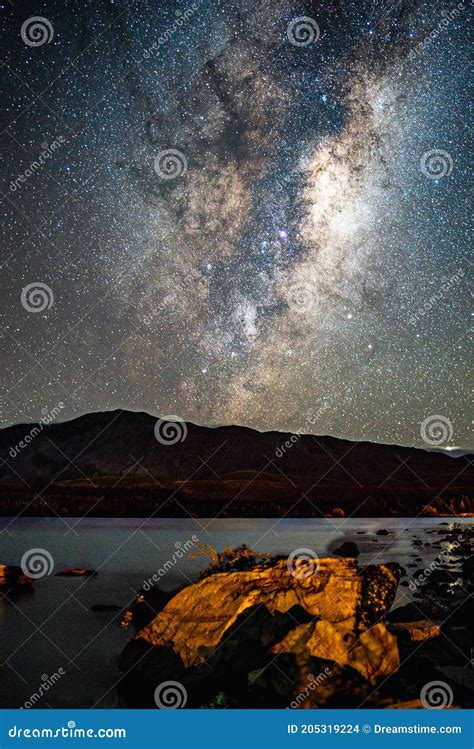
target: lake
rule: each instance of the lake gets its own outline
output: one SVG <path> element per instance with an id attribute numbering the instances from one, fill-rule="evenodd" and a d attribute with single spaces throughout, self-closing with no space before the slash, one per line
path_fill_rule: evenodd
<path id="1" fill-rule="evenodd" d="M 24 554 L 32 549 L 44 549 L 54 561 L 53 573 L 35 580 L 33 591 L 24 590 L 13 598 L 0 600 L 0 707 L 20 707 L 49 680 L 56 683 L 44 689 L 34 707 L 77 708 L 121 706 L 115 686 L 119 678 L 118 657 L 134 633 L 120 627 L 121 613 L 116 611 L 91 612 L 91 606 L 104 604 L 127 607 L 146 580 L 154 574 L 160 574 L 160 587 L 168 590 L 197 580 L 199 573 L 208 563 L 208 557 L 189 558 L 179 549 L 188 548 L 194 535 L 201 545 L 209 544 L 218 551 L 244 543 L 258 551 L 286 554 L 301 548 L 310 548 L 320 556 L 334 556 L 333 550 L 343 541 L 356 541 L 360 550 L 359 563 L 399 562 L 404 565 L 421 556 L 417 569 L 423 569 L 439 556 L 440 548 L 418 545 L 439 541 L 438 531 L 448 530 L 453 523 L 442 518 L 266 519 L 147 519 L 0 518 L 0 563 L 19 565 Z M 97 570 L 98 576 L 87 578 L 56 577 L 55 573 L 70 567 L 85 567 Z M 410 595 L 409 588 L 399 588 L 398 603 L 406 603 Z M 471 518 L 455 519 L 456 525 L 474 525 Z M 389 531 L 388 535 L 375 535 L 380 528 Z"/>

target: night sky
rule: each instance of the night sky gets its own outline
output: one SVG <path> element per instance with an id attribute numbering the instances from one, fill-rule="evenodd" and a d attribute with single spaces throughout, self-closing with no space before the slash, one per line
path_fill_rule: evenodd
<path id="1" fill-rule="evenodd" d="M 410 445 L 470 446 L 471 419 L 467 405 L 469 374 L 469 103 L 467 87 L 469 4 L 366 2 L 197 1 L 189 4 L 146 0 L 77 0 L 2 2 L 1 96 L 2 120 L 2 321 L 6 376 L 2 400 L 2 423 L 36 420 L 61 402 L 61 420 L 90 411 L 124 408 L 180 417 L 201 424 L 244 424 L 263 430 L 299 431 Z M 442 438 L 429 428 L 430 419 L 441 425 Z"/>

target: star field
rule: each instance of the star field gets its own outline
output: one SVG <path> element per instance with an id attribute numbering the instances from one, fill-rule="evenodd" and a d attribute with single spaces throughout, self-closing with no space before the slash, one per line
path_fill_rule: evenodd
<path id="1" fill-rule="evenodd" d="M 409 445 L 424 445 L 419 425 L 430 415 L 442 415 L 452 426 L 451 448 L 472 446 L 469 411 L 469 187 L 468 4 L 396 2 L 225 2 L 201 0 L 189 4 L 144 0 L 2 3 L 2 223 L 3 337 L 6 375 L 2 400 L 3 424 L 37 419 L 61 400 L 65 419 L 90 411 L 124 408 L 178 416 L 202 424 L 240 423 L 262 430 L 298 431 Z M 42 19 L 47 40 L 34 46 L 24 26 L 33 16 Z M 22 291 L 29 285 L 47 285 L 36 305 Z"/>

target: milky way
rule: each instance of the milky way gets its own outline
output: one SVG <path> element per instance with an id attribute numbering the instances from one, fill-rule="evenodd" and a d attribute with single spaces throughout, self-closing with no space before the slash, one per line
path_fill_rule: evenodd
<path id="1" fill-rule="evenodd" d="M 318 3 L 254 2 L 74 2 L 3 4 L 3 145 L 7 147 L 2 188 L 5 361 L 8 369 L 2 403 L 4 424 L 36 419 L 61 401 L 64 419 L 87 411 L 123 408 L 177 416 L 202 424 L 240 423 L 264 430 L 298 431 L 424 446 L 423 422 L 434 416 L 448 426 L 442 448 L 471 445 L 468 411 L 469 240 L 467 38 L 469 4 L 373 2 Z M 39 37 L 28 40 L 28 20 L 43 19 Z M 24 289 L 45 284 L 36 301 Z"/>

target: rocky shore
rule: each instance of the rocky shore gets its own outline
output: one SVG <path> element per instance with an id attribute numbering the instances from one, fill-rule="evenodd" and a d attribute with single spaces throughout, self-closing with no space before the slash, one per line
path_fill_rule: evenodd
<path id="1" fill-rule="evenodd" d="M 296 570 L 286 558 L 253 558 L 246 548 L 220 554 L 199 582 L 169 594 L 155 588 L 141 593 L 123 619 L 126 626 L 132 625 L 137 632 L 121 656 L 121 694 L 129 707 L 181 706 L 226 708 L 399 707 L 472 707 L 474 703 L 474 683 L 471 656 L 470 624 L 474 613 L 472 604 L 473 566 L 470 551 L 473 531 L 442 530 L 440 561 L 428 570 L 407 571 L 396 564 L 359 566 L 355 558 L 302 559 Z M 400 581 L 413 592 L 410 603 L 392 608 Z M 160 697 L 160 687 L 172 684 L 181 704 L 165 705 Z M 430 695 L 424 692 L 432 682 L 441 683 L 441 704 L 430 704 Z"/>
<path id="2" fill-rule="evenodd" d="M 25 618 L 20 609 L 34 599 L 41 623 L 57 600 L 66 600 L 56 625 L 47 631 L 52 641 L 61 643 L 62 630 L 75 633 L 76 647 L 87 654 L 79 672 L 70 669 L 62 682 L 62 691 L 49 696 L 58 707 L 73 703 L 88 708 L 109 694 L 106 705 L 140 708 L 172 707 L 251 708 L 438 707 L 465 708 L 474 707 L 474 678 L 472 637 L 474 572 L 473 527 L 448 521 L 426 526 L 356 528 L 326 544 L 321 559 L 309 549 L 297 549 L 287 556 L 253 552 L 246 545 L 217 552 L 209 546 L 193 548 L 187 568 L 173 578 L 192 581 L 172 590 L 156 575 L 141 576 L 135 591 L 144 586 L 131 605 L 125 579 L 85 567 L 62 567 L 40 579 L 19 566 L 0 564 L 0 600 L 13 650 L 22 647 L 28 628 L 15 640 Z M 43 654 L 33 648 L 28 652 L 37 659 L 32 678 L 56 669 L 57 653 Z M 4 706 L 19 706 L 29 697 L 20 683 L 14 695 L 3 693 Z M 71 601 L 71 590 L 81 601 L 79 626 L 76 600 Z M 93 653 L 86 650 L 100 638 L 99 648 Z M 303 539 L 318 548 L 309 532 Z M 373 564 L 377 560 L 395 559 L 399 562 Z M 14 554 L 4 561 L 19 562 Z M 203 553 L 211 561 L 202 563 Z"/>

